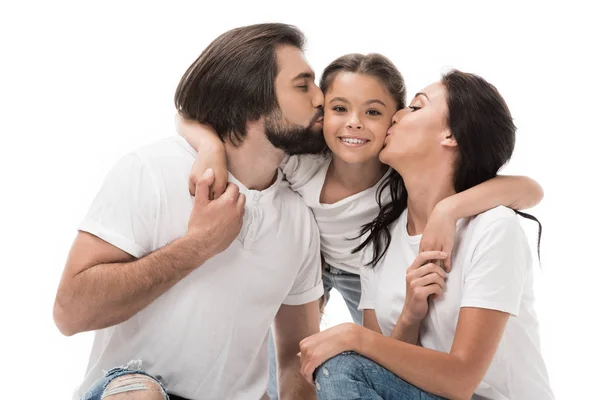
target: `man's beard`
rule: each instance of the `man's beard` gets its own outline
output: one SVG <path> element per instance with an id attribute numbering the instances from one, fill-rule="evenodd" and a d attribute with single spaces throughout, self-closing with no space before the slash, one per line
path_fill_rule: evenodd
<path id="1" fill-rule="evenodd" d="M 281 149 L 288 155 L 309 154 L 315 154 L 323 152 L 327 149 L 327 145 L 323 136 L 322 125 L 314 123 L 323 116 L 322 108 L 316 113 L 308 127 L 289 122 L 283 115 L 280 108 L 278 107 L 265 117 L 265 131 L 267 138 L 274 147 Z"/>

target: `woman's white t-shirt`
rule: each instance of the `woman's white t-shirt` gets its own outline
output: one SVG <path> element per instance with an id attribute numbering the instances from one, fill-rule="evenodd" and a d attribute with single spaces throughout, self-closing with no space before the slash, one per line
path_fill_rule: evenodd
<path id="1" fill-rule="evenodd" d="M 377 193 L 389 172 L 382 177 L 379 182 L 370 188 L 332 204 L 321 204 L 320 197 L 332 156 L 328 155 L 306 155 L 286 157 L 280 166 L 292 189 L 301 195 L 305 203 L 312 211 L 320 231 L 321 241 L 321 251 L 327 264 L 350 273 L 359 274 L 363 261 L 362 252 L 352 253 L 354 249 L 362 243 L 364 237 L 359 237 L 362 226 L 373 221 L 378 214 L 380 209 L 377 200 Z M 384 204 L 389 202 L 388 190 L 382 199 Z"/>
<path id="2" fill-rule="evenodd" d="M 474 399 L 544 400 L 553 398 L 545 365 L 541 355 L 538 322 L 534 307 L 532 260 L 527 240 L 514 211 L 501 206 L 471 218 L 465 218 L 458 222 L 453 255 L 452 270 L 449 274 L 445 291 L 441 297 L 430 302 L 429 313 L 423 322 L 420 334 L 420 342 L 423 347 L 449 353 L 454 339 L 459 314 L 461 307 L 473 307 L 497 310 L 511 314 L 500 343 L 488 371 L 476 391 Z M 418 254 L 421 236 L 409 236 L 407 230 L 407 211 L 405 210 L 392 230 L 392 241 L 386 254 L 375 268 L 363 267 L 361 271 L 362 295 L 359 310 L 372 309 L 376 311 L 377 319 L 384 335 L 390 335 L 400 315 L 405 301 L 406 291 L 405 283 L 406 271 Z"/>

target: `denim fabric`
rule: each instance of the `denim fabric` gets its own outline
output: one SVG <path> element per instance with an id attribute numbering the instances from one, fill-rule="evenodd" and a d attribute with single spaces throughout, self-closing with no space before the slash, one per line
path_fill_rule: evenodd
<path id="1" fill-rule="evenodd" d="M 329 265 L 326 266 L 323 272 L 323 280 L 326 303 L 329 299 L 331 289 L 334 288 L 341 294 L 347 306 L 353 320 L 357 324 L 362 325 L 362 311 L 358 310 L 358 306 L 360 302 L 361 292 L 360 275 L 351 273 L 345 271 Z"/>
<path id="2" fill-rule="evenodd" d="M 330 359 L 317 369 L 315 373 L 315 383 L 318 400 L 352 400 L 356 399 L 371 400 L 443 400 L 443 398 L 426 392 L 403 380 L 378 364 L 354 352 L 345 352 Z"/>
<path id="3" fill-rule="evenodd" d="M 361 294 L 360 275 L 347 272 L 329 265 L 326 265 L 323 271 L 323 278 L 325 302 L 329 301 L 330 293 L 333 287 L 341 294 L 348 308 L 352 318 L 355 323 L 362 325 L 362 311 L 358 310 Z M 270 332 L 269 339 L 269 382 L 267 392 L 272 400 L 278 400 L 277 381 L 277 370 L 276 357 L 272 334 Z"/>
<path id="4" fill-rule="evenodd" d="M 104 392 L 106 388 L 113 380 L 122 376 L 129 375 L 138 374 L 147 376 L 158 383 L 161 388 L 166 400 L 169 398 L 164 387 L 160 381 L 160 380 L 140 369 L 140 362 L 133 361 L 123 367 L 114 368 L 108 371 L 104 376 L 94 383 L 94 384 L 86 393 L 81 400 L 101 400 Z"/>

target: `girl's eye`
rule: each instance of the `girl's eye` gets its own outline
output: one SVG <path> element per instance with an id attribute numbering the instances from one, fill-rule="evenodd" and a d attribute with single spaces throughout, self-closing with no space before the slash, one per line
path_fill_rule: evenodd
<path id="1" fill-rule="evenodd" d="M 346 110 L 346 108 L 342 106 L 335 106 L 331 109 L 334 111 L 339 112 L 345 112 Z"/>
<path id="2" fill-rule="evenodd" d="M 411 112 L 413 112 L 421 109 L 421 107 L 414 106 L 410 106 L 407 108 L 411 109 Z"/>
<path id="3" fill-rule="evenodd" d="M 367 113 L 368 115 L 375 116 L 382 115 L 379 111 L 375 110 L 368 110 Z"/>

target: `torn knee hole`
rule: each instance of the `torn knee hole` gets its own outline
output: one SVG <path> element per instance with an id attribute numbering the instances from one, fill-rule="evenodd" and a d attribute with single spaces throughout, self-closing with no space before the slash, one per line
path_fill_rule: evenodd
<path id="1" fill-rule="evenodd" d="M 109 383 L 102 394 L 102 399 L 110 397 L 110 400 L 122 398 L 125 396 L 118 396 L 125 393 L 132 394 L 136 392 L 144 392 L 144 399 L 164 399 L 163 391 L 158 382 L 149 376 L 142 374 L 128 374 L 116 378 Z"/>

